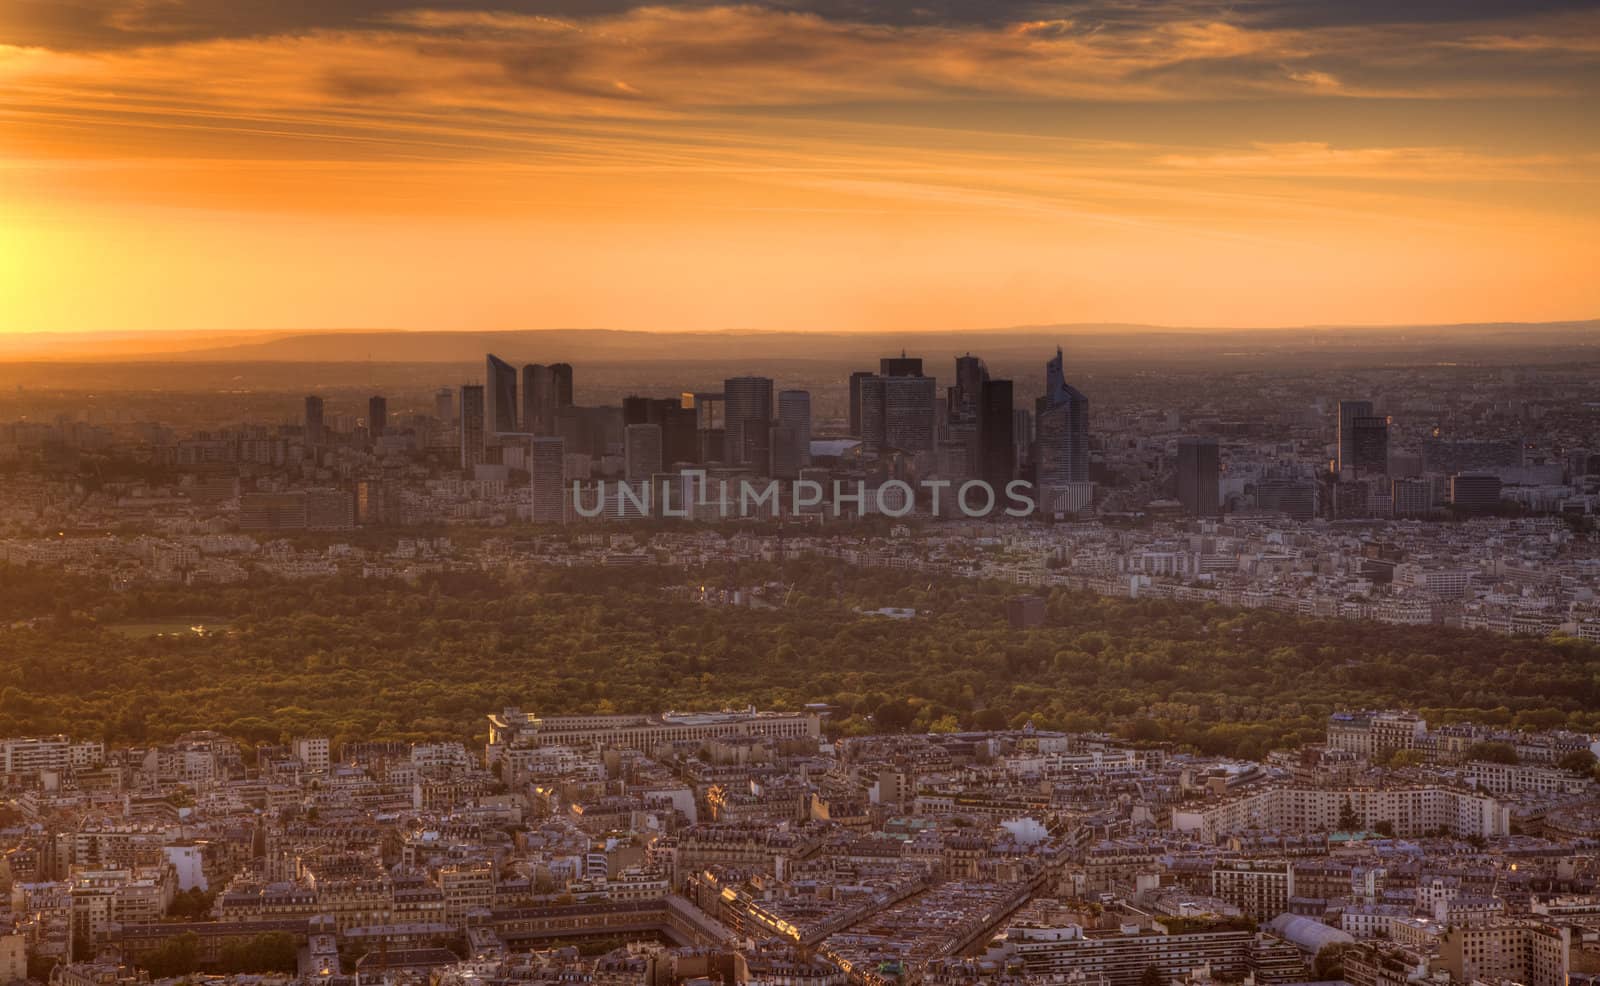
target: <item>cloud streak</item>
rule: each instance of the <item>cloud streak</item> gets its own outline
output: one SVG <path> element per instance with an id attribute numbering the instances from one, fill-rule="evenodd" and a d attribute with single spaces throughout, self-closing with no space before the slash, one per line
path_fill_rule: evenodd
<path id="1" fill-rule="evenodd" d="M 587 257 L 625 272 L 640 236 L 755 242 L 773 258 L 795 261 L 789 242 L 821 245 L 820 266 L 842 240 L 925 248 L 959 271 L 960 244 L 982 242 L 1046 286 L 1065 260 L 1089 268 L 1101 242 L 1115 242 L 1130 284 L 1145 263 L 1175 265 L 1222 242 L 1248 267 L 1300 254 L 1325 271 L 1356 269 L 1362 249 L 1388 249 L 1410 234 L 1481 266 L 1501 229 L 1517 229 L 1555 271 L 1572 265 L 1554 252 L 1593 233 L 1600 139 L 1571 123 L 1593 99 L 1600 70 L 1600 12 L 1563 3 L 1422 3 L 1400 18 L 1392 5 L 1248 0 L 1224 7 L 1192 0 L 1122 3 L 611 3 L 321 0 L 244 5 L 220 0 L 15 1 L 0 9 L 0 159 L 8 179 L 0 203 L 94 224 L 136 212 L 141 223 L 201 221 L 194 217 L 292 215 L 313 229 L 350 221 L 407 221 L 456 230 L 491 223 L 595 239 Z M 706 260 L 740 270 L 746 256 L 707 249 Z M 997 321 L 1052 320 L 1062 313 L 1018 310 Z M 1194 321 L 1131 311 L 1102 313 L 1130 320 Z"/>

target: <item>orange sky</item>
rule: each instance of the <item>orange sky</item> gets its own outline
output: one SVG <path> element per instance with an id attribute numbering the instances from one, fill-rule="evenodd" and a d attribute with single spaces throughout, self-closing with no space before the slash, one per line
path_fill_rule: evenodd
<path id="1" fill-rule="evenodd" d="M 1585 4 L 1423 0 L 1400 22 L 1383 3 L 1007 3 L 634 6 L 557 0 L 441 1 L 431 9 L 390 0 L 251 5 L 219 0 L 0 0 L 0 331 L 362 327 L 898 330 L 1100 321 L 1236 326 L 1589 318 L 1600 314 L 1600 132 L 1592 117 L 1600 76 L 1600 12 Z"/>

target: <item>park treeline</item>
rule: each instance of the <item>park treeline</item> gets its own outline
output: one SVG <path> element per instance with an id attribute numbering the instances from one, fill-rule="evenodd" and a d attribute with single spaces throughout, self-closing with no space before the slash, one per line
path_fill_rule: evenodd
<path id="1" fill-rule="evenodd" d="M 810 559 L 790 563 L 723 565 L 696 571 L 668 568 L 534 568 L 518 574 L 443 573 L 413 584 L 345 578 L 299 581 L 258 580 L 232 587 L 144 587 L 112 592 L 103 581 L 32 568 L 0 568 L 0 736 L 60 732 L 125 744 L 169 739 L 188 730 L 218 729 L 252 744 L 312 733 L 341 740 L 450 738 L 481 743 L 486 713 L 512 705 L 546 714 L 755 706 L 792 709 L 817 701 L 833 707 L 828 730 L 836 734 L 1016 727 L 1114 731 L 1130 739 L 1249 757 L 1320 737 L 1333 709 L 1401 706 L 1422 710 L 1432 721 L 1472 720 L 1526 728 L 1600 729 L 1600 648 L 1577 640 L 1517 638 L 1439 628 L 1322 620 L 1172 601 L 1115 599 L 1057 590 L 1047 593 L 1046 625 L 1017 631 L 1006 621 L 1006 599 L 1031 590 L 994 582 L 926 577 Z M 701 586 L 755 596 L 755 605 L 709 605 L 698 601 Z M 151 635 L 144 628 L 193 624 L 226 629 Z M 883 607 L 914 607 L 915 618 L 895 619 L 862 612 Z"/>

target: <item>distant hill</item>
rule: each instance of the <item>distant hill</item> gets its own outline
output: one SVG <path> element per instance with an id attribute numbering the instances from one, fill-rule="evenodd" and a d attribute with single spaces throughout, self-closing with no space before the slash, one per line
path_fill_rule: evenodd
<path id="1" fill-rule="evenodd" d="M 295 362 L 468 363 L 491 351 L 513 361 L 608 363 L 767 360 L 866 360 L 902 350 L 938 360 L 970 350 L 989 359 L 1036 358 L 1042 346 L 1068 345 L 1075 360 L 1120 360 L 1147 358 L 1157 362 L 1233 357 L 1284 357 L 1362 353 L 1442 360 L 1461 354 L 1600 347 L 1600 320 L 1563 322 L 1338 327 L 1320 326 L 1274 329 L 1177 329 L 1151 325 L 1067 324 L 940 332 L 924 331 L 867 333 L 803 332 L 647 332 L 598 329 L 517 330 L 493 332 L 362 330 L 333 329 L 312 331 L 0 336 L 0 360 L 209 362 Z"/>

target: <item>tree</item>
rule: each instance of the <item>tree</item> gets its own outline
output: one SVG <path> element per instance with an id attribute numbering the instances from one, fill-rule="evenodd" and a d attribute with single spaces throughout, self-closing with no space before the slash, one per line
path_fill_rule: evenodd
<path id="1" fill-rule="evenodd" d="M 1586 776 L 1593 774 L 1597 761 L 1596 755 L 1588 749 L 1570 751 L 1560 759 L 1557 764 L 1559 768 L 1575 774 Z"/>
<path id="2" fill-rule="evenodd" d="M 1341 806 L 1337 822 L 1337 829 L 1342 832 L 1354 832 L 1359 830 L 1363 827 L 1362 822 L 1355 810 L 1352 799 L 1347 795 Z"/>
<path id="3" fill-rule="evenodd" d="M 1345 952 L 1351 947 L 1349 943 L 1330 943 L 1322 947 L 1316 954 L 1313 965 L 1313 977 L 1319 981 L 1329 981 L 1343 979 L 1343 960 Z"/>
<path id="4" fill-rule="evenodd" d="M 1165 986 L 1166 982 L 1166 978 L 1158 966 L 1151 964 L 1146 966 L 1142 973 L 1139 986 Z"/>
<path id="5" fill-rule="evenodd" d="M 1505 742 L 1481 742 L 1469 747 L 1466 756 L 1468 760 L 1513 765 L 1520 763 L 1519 758 L 1514 746 Z"/>

